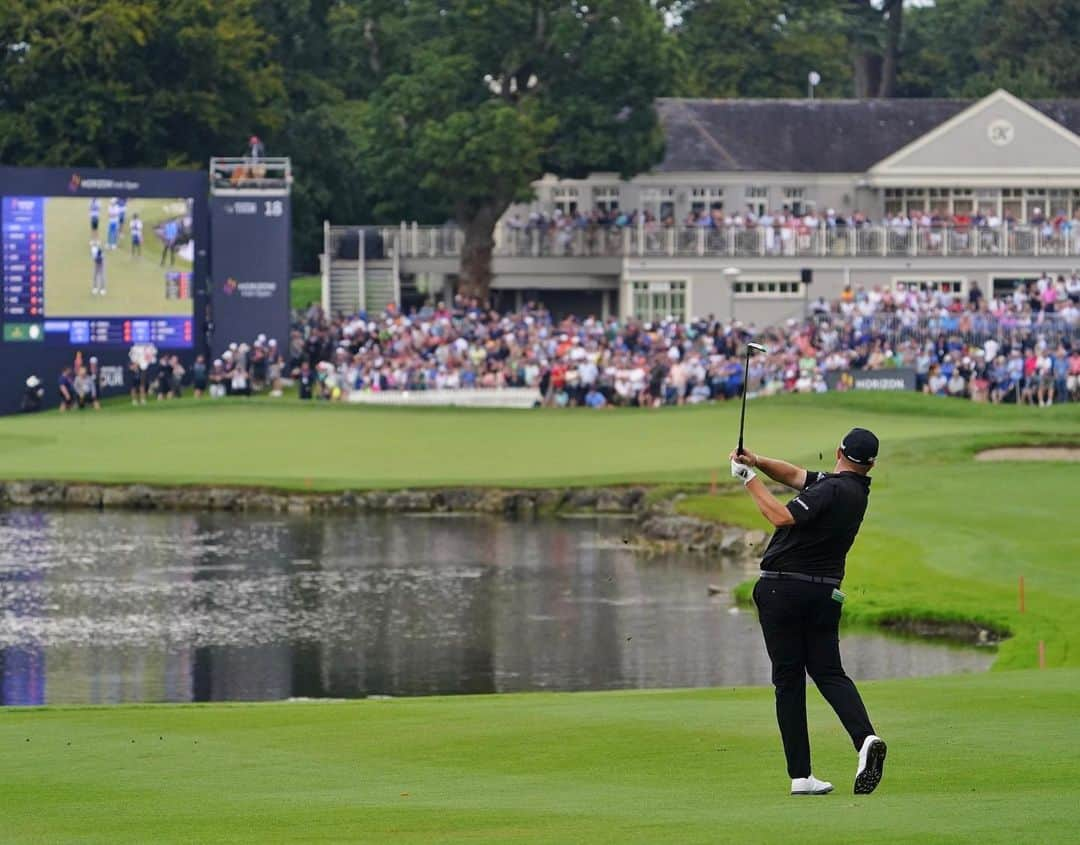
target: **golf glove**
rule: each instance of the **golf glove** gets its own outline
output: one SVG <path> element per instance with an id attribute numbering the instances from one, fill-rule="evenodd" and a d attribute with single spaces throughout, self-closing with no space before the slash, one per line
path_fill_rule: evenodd
<path id="1" fill-rule="evenodd" d="M 731 470 L 732 476 L 741 479 L 743 482 L 744 486 L 757 476 L 756 472 L 750 467 L 740 463 L 733 459 L 731 461 Z"/>

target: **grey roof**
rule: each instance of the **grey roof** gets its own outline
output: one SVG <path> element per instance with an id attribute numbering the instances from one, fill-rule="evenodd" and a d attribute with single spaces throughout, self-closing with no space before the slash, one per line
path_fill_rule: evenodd
<path id="1" fill-rule="evenodd" d="M 717 171 L 816 172 L 861 173 L 978 101 L 951 99 L 793 100 L 776 99 L 692 99 L 664 98 L 657 100 L 657 110 L 665 130 L 667 147 L 664 160 L 653 172 Z M 1080 100 L 1028 100 L 1030 105 L 1075 133 L 1080 134 Z"/>

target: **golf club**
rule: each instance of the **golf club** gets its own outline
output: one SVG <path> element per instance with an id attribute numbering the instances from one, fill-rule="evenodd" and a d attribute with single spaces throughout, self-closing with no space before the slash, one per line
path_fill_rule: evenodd
<path id="1" fill-rule="evenodd" d="M 748 373 L 751 354 L 755 352 L 766 353 L 767 349 L 763 345 L 751 342 L 747 344 L 746 351 L 746 356 L 744 368 L 744 378 L 742 396 L 742 402 L 740 416 L 740 425 L 737 452 L 737 454 L 742 455 L 744 450 L 743 445 L 746 402 L 748 387 Z"/>

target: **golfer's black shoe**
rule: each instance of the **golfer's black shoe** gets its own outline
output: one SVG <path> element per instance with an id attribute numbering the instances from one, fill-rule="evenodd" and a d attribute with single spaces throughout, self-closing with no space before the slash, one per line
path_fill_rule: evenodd
<path id="1" fill-rule="evenodd" d="M 859 763 L 854 784 L 854 794 L 869 794 L 873 792 L 881 781 L 887 750 L 886 743 L 875 735 L 870 735 L 865 740 L 859 752 Z"/>

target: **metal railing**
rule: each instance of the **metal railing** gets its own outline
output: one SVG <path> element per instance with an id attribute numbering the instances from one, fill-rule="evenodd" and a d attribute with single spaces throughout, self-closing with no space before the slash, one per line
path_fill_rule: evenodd
<path id="1" fill-rule="evenodd" d="M 983 313 L 962 312 L 954 315 L 930 316 L 907 314 L 879 314 L 845 319 L 834 313 L 823 318 L 837 325 L 853 325 L 857 330 L 888 339 L 891 344 L 909 340 L 921 345 L 944 337 L 948 340 L 960 339 L 964 344 L 983 344 L 990 338 L 1017 342 L 1026 337 L 1040 337 L 1052 347 L 1066 341 L 1071 345 L 1080 340 L 1080 325 L 1072 325 L 1061 316 L 1038 313 L 998 317 Z"/>
<path id="2" fill-rule="evenodd" d="M 639 224 L 627 226 L 512 227 L 504 224 L 496 230 L 494 254 L 499 257 L 684 257 L 773 258 L 929 257 L 940 258 L 1019 257 L 1080 257 L 1080 226 L 1057 229 L 1028 225 L 1004 225 L 996 227 L 917 227 L 877 226 L 713 228 Z M 464 239 L 461 229 L 451 225 L 436 227 L 403 224 L 396 228 L 379 229 L 387 250 L 402 258 L 459 257 Z"/>
<path id="3" fill-rule="evenodd" d="M 210 171 L 211 191 L 218 192 L 233 190 L 285 192 L 289 190 L 292 182 L 291 161 L 289 157 L 213 157 L 210 161 Z"/>

